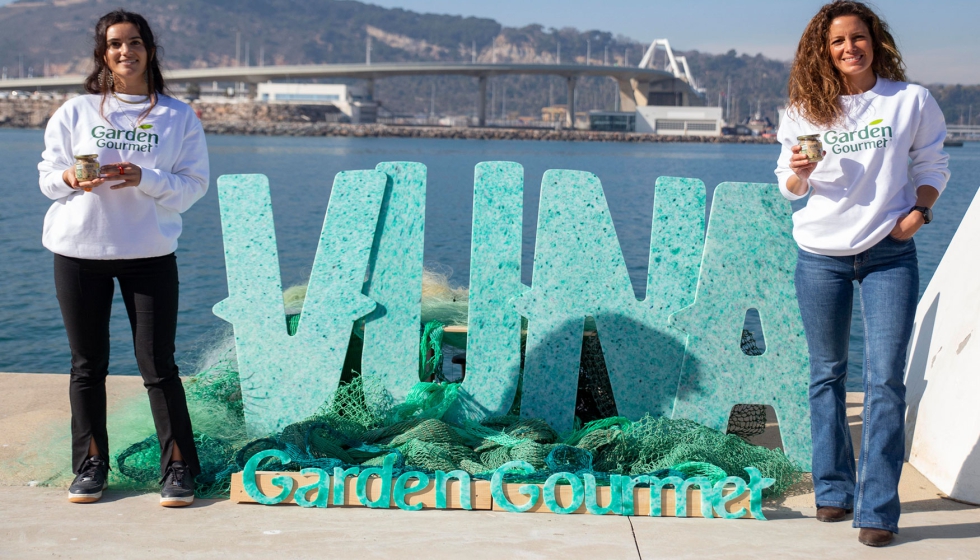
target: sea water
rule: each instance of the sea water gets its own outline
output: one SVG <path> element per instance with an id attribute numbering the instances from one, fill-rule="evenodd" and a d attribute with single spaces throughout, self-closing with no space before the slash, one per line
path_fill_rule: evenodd
<path id="1" fill-rule="evenodd" d="M 547 169 L 573 169 L 594 172 L 602 182 L 636 294 L 644 298 L 655 182 L 660 175 L 703 179 L 710 199 L 715 186 L 722 182 L 773 182 L 778 145 L 665 143 L 649 144 L 377 138 L 321 138 L 208 136 L 212 186 L 207 195 L 184 215 L 184 227 L 177 253 L 181 284 L 177 347 L 183 373 L 193 373 L 198 354 L 216 338 L 228 333 L 228 326 L 211 312 L 212 305 L 227 296 L 219 213 L 214 181 L 224 173 L 264 173 L 270 180 L 284 287 L 307 281 L 334 175 L 341 171 L 372 168 L 383 161 L 419 161 L 428 167 L 425 237 L 425 265 L 451 275 L 451 283 L 468 284 L 474 164 L 485 160 L 516 161 L 525 168 L 524 244 L 523 277 L 530 284 L 539 189 L 542 175 Z M 0 130 L 1 175 L 8 178 L 0 211 L 0 372 L 68 372 L 70 357 L 53 284 L 51 254 L 40 244 L 43 216 L 51 202 L 38 190 L 36 165 L 43 149 L 43 132 L 36 130 Z M 916 234 L 923 292 L 980 184 L 980 143 L 967 143 L 963 148 L 949 148 L 952 180 L 935 207 L 935 221 Z M 137 375 L 128 321 L 117 289 L 110 328 L 112 349 L 110 368 L 112 374 Z M 864 338 L 856 303 L 851 338 L 848 390 L 860 390 Z"/>

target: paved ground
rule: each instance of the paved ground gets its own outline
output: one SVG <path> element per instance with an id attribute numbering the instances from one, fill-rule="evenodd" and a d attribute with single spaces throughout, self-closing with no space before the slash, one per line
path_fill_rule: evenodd
<path id="1" fill-rule="evenodd" d="M 689 519 L 448 511 L 401 512 L 355 508 L 304 509 L 293 506 L 238 505 L 224 500 L 201 500 L 189 509 L 168 510 L 158 506 L 157 496 L 108 491 L 99 504 L 68 504 L 64 488 L 31 487 L 16 475 L 30 457 L 30 442 L 51 436 L 51 427 L 67 421 L 67 378 L 58 375 L 0 374 L 0 462 L 6 466 L 0 469 L 0 558 L 131 558 L 183 556 L 189 558 L 281 556 L 295 558 L 507 558 L 744 558 L 766 556 L 782 558 L 980 558 L 980 509 L 947 500 L 913 468 L 906 466 L 901 489 L 903 504 L 902 531 L 893 547 L 875 550 L 858 544 L 851 523 L 826 524 L 813 521 L 812 489 L 804 483 L 788 497 L 767 504 L 765 511 L 771 521 Z M 110 403 L 131 397 L 142 392 L 140 379 L 119 377 L 110 379 Z M 772 431 L 759 439 L 770 444 L 779 440 Z M 860 430 L 859 420 L 854 416 L 854 430 Z"/>

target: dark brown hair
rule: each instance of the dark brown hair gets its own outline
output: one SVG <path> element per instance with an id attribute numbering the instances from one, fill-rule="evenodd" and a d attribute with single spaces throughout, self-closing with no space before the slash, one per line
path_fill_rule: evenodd
<path id="1" fill-rule="evenodd" d="M 840 122 L 845 112 L 839 98 L 843 92 L 843 78 L 831 59 L 829 44 L 829 30 L 831 22 L 836 18 L 849 15 L 857 16 L 868 28 L 873 49 L 872 69 L 876 75 L 895 81 L 907 81 L 904 63 L 886 23 L 864 3 L 851 0 L 837 0 L 823 6 L 811 20 L 802 35 L 790 73 L 789 84 L 790 105 L 798 111 L 801 117 L 815 124 L 829 127 Z"/>
<path id="2" fill-rule="evenodd" d="M 93 69 L 84 82 L 84 89 L 89 94 L 102 94 L 101 112 L 107 98 L 112 92 L 109 82 L 110 72 L 106 62 L 107 45 L 107 32 L 111 26 L 122 23 L 131 23 L 136 27 L 147 51 L 148 57 L 146 69 L 146 77 L 151 103 L 140 116 L 141 121 L 157 105 L 158 95 L 165 92 L 166 85 L 158 62 L 162 49 L 157 46 L 153 33 L 145 18 L 136 13 L 118 9 L 101 17 L 96 24 L 94 37 L 95 45 L 93 53 Z"/>

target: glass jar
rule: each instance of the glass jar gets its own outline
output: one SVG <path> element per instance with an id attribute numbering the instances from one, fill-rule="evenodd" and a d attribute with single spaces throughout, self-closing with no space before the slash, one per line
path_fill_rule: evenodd
<path id="1" fill-rule="evenodd" d="M 797 136 L 801 149 L 800 153 L 807 156 L 810 163 L 818 162 L 823 160 L 823 152 L 822 143 L 819 138 L 819 134 L 815 134 L 811 135 Z"/>
<path id="2" fill-rule="evenodd" d="M 97 155 L 85 155 L 75 156 L 75 175 L 77 180 L 82 181 L 90 181 L 99 177 L 100 165 L 97 159 Z"/>

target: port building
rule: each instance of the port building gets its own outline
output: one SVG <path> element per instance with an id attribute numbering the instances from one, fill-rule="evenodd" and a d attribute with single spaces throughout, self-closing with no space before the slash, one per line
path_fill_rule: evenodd
<path id="1" fill-rule="evenodd" d="M 256 99 L 261 102 L 273 104 L 324 105 L 331 105 L 347 116 L 352 123 L 372 123 L 376 121 L 378 104 L 369 98 L 366 88 L 341 84 L 291 83 L 270 82 L 257 83 Z"/>

